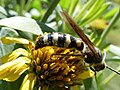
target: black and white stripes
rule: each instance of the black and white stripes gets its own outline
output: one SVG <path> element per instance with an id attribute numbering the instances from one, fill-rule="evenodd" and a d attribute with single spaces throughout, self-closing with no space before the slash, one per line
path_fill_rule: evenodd
<path id="1" fill-rule="evenodd" d="M 39 38 L 38 39 L 36 42 L 35 49 L 36 49 L 46 46 L 55 46 L 62 47 L 75 48 L 79 50 L 83 50 L 84 46 L 83 42 L 80 38 L 76 38 L 68 34 L 54 33 L 47 33 L 49 34 L 45 34 Z"/>

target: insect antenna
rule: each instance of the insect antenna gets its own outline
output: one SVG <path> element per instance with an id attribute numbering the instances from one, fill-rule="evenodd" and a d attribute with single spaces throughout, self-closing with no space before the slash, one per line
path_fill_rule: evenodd
<path id="1" fill-rule="evenodd" d="M 73 29 L 78 35 L 85 43 L 89 48 L 95 57 L 95 59 L 99 61 L 99 55 L 96 50 L 93 44 L 83 32 L 81 28 L 76 24 L 78 23 L 75 23 L 71 17 L 65 12 L 67 11 L 62 11 L 61 13 L 62 15 L 65 19 L 71 26 Z M 105 67 L 114 72 L 120 75 L 120 72 L 119 72 L 116 70 L 112 68 L 107 65 L 106 65 L 105 61 L 106 55 L 105 50 L 104 52 L 104 56 L 101 63 L 102 64 L 104 65 L 105 62 L 105 66 Z M 92 68 L 91 67 L 91 69 L 92 69 Z M 94 72 L 94 69 L 93 70 Z"/>
<path id="2" fill-rule="evenodd" d="M 120 75 L 120 72 L 107 65 L 106 64 L 105 62 L 105 67 L 119 75 Z M 104 48 L 104 54 L 102 62 L 104 62 L 106 57 L 106 52 Z"/>
<path id="3" fill-rule="evenodd" d="M 112 71 L 119 75 L 120 75 L 120 72 L 119 72 L 116 70 L 107 65 L 106 64 L 106 68 L 107 68 Z"/>

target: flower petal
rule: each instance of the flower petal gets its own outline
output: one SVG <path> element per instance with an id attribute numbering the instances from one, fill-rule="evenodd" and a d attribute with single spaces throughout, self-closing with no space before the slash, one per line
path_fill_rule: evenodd
<path id="1" fill-rule="evenodd" d="M 36 81 L 36 77 L 37 78 L 35 74 L 34 73 L 30 73 L 26 75 L 21 86 L 20 90 L 33 90 L 34 85 Z"/>
<path id="2" fill-rule="evenodd" d="M 2 40 L 1 41 L 5 44 L 10 44 L 16 42 L 14 43 L 23 44 L 29 44 L 29 41 L 27 39 L 19 38 L 8 37 L 4 37 L 0 39 Z"/>
<path id="3" fill-rule="evenodd" d="M 6 63 L 0 66 L 0 79 L 3 80 L 11 82 L 17 80 L 23 72 L 24 72 L 28 69 L 29 69 L 28 65 L 25 63 L 29 63 L 30 61 L 28 58 L 24 57 L 19 57 L 21 58 L 17 58 L 17 59 Z"/>
<path id="4" fill-rule="evenodd" d="M 78 78 L 83 79 L 81 80 L 89 78 L 94 76 L 94 72 L 90 70 L 88 71 L 86 71 L 78 75 Z"/>
<path id="5" fill-rule="evenodd" d="M 4 63 L 9 62 L 7 61 L 15 60 L 18 56 L 23 55 L 24 56 L 28 56 L 28 52 L 24 49 L 20 48 L 13 51 L 13 52 L 9 54 L 2 57 L 1 62 Z"/>

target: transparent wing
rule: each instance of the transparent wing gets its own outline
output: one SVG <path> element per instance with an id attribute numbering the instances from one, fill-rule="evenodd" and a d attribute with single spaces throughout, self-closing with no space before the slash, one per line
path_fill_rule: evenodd
<path id="1" fill-rule="evenodd" d="M 95 49 L 93 44 L 83 32 L 82 30 L 74 21 L 65 11 L 62 11 L 61 13 L 62 15 L 71 26 L 73 29 L 84 42 L 87 46 L 88 45 L 89 48 L 94 55 L 97 60 L 99 57 L 97 52 L 96 49 Z"/>

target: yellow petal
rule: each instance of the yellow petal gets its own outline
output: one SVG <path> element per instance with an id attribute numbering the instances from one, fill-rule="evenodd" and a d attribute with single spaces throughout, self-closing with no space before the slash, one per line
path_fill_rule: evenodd
<path id="1" fill-rule="evenodd" d="M 21 58 L 17 58 L 17 59 L 6 63 L 0 66 L 0 80 L 3 80 L 11 82 L 17 80 L 23 72 L 25 72 L 28 68 L 29 70 L 29 66 L 25 63 L 29 63 L 30 61 L 28 58 L 24 57 L 19 57 Z"/>
<path id="2" fill-rule="evenodd" d="M 88 71 L 86 71 L 78 75 L 78 78 L 81 79 L 86 79 L 94 76 L 94 72 L 90 70 Z"/>
<path id="3" fill-rule="evenodd" d="M 36 78 L 37 78 L 35 74 L 34 73 L 30 73 L 26 75 L 21 86 L 20 90 L 33 90 L 34 84 L 35 86 Z"/>
<path id="4" fill-rule="evenodd" d="M 2 43 L 6 44 L 10 44 L 16 42 L 14 43 L 23 44 L 29 44 L 29 41 L 27 39 L 19 38 L 8 37 L 4 37 L 2 38 L 1 39 Z"/>
<path id="5" fill-rule="evenodd" d="M 21 55 L 26 56 L 28 56 L 28 52 L 24 49 L 20 48 L 15 50 L 10 54 L 6 55 L 2 57 L 1 61 L 2 63 L 6 63 L 6 62 L 14 60 Z"/>

